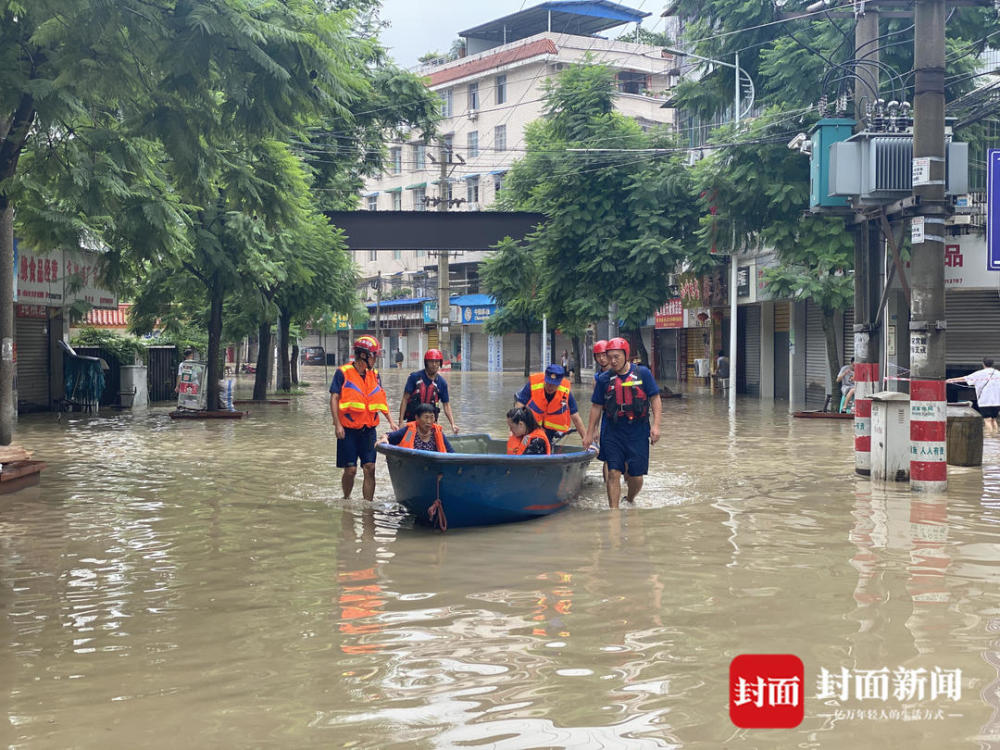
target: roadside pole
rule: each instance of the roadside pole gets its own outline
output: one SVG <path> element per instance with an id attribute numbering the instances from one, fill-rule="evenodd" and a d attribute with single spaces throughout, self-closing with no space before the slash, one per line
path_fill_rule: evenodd
<path id="1" fill-rule="evenodd" d="M 915 5 L 914 66 L 915 73 L 914 168 L 913 192 L 918 204 L 914 222 L 923 221 L 923 233 L 912 243 L 910 334 L 911 377 L 910 426 L 910 467 L 911 489 L 918 491 L 944 491 L 947 487 L 946 440 L 946 388 L 945 384 L 946 336 L 944 277 L 944 230 L 948 208 L 945 198 L 945 108 L 944 87 L 945 65 L 945 0 L 920 0 Z"/>
<path id="2" fill-rule="evenodd" d="M 451 360 L 449 325 L 450 302 L 449 255 L 447 250 L 438 250 L 438 347 L 443 353 L 445 359 Z M 448 211 L 448 166 L 451 160 L 450 151 L 442 139 L 440 149 L 439 172 L 439 200 L 436 211 L 443 212 Z"/>
<path id="3" fill-rule="evenodd" d="M 871 476 L 871 396 L 880 381 L 877 348 L 872 341 L 874 320 L 873 309 L 877 295 L 873 296 L 873 289 L 877 289 L 879 280 L 878 263 L 880 245 L 877 226 L 866 218 L 855 226 L 854 275 L 854 304 L 855 410 L 855 472 L 863 476 Z M 879 17 L 875 3 L 864 5 L 856 14 L 855 37 L 855 59 L 863 62 L 855 66 L 854 102 L 856 126 L 854 131 L 859 132 L 865 128 L 865 104 L 874 105 L 879 89 L 879 74 L 877 66 L 879 59 Z"/>
<path id="4" fill-rule="evenodd" d="M 2 336 L 0 360 L 0 445 L 9 445 L 12 441 L 16 414 L 13 391 L 13 385 L 15 370 L 14 353 L 14 321 L 13 298 L 14 268 L 13 245 L 13 206 L 6 202 L 0 210 L 0 248 L 4 249 L 0 256 L 0 338 Z"/>
<path id="5" fill-rule="evenodd" d="M 381 359 L 383 346 L 382 345 L 381 316 L 381 294 L 382 288 L 381 275 L 381 271 L 377 272 L 375 291 L 376 291 L 376 328 L 375 337 L 378 344 L 380 355 L 376 357 L 376 365 L 383 370 Z"/>

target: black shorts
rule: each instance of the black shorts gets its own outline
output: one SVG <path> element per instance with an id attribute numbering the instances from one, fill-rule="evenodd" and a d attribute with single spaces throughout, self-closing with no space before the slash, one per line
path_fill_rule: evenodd
<path id="1" fill-rule="evenodd" d="M 984 418 L 996 418 L 1000 417 L 1000 406 L 979 406 L 978 409 L 981 414 Z"/>

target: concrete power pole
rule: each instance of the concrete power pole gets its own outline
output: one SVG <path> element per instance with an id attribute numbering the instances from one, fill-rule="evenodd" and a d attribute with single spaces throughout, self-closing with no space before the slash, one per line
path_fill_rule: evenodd
<path id="1" fill-rule="evenodd" d="M 444 359 L 451 359 L 449 323 L 450 301 L 449 252 L 441 249 L 438 253 L 438 332 L 439 336 L 438 347 L 443 353 Z M 442 139 L 440 152 L 439 171 L 439 201 L 437 207 L 438 212 L 448 212 L 448 166 L 451 160 L 451 152 Z"/>
<path id="2" fill-rule="evenodd" d="M 914 67 L 915 71 L 914 168 L 913 192 L 918 204 L 914 223 L 923 222 L 923 233 L 916 232 L 912 243 L 910 333 L 911 384 L 911 489 L 921 491 L 944 491 L 947 487 L 946 450 L 946 335 L 944 277 L 944 232 L 948 207 L 945 197 L 945 21 L 945 0 L 919 0 L 915 5 Z"/>
<path id="3" fill-rule="evenodd" d="M 876 224 L 865 218 L 855 229 L 854 274 L 854 345 L 856 390 L 855 395 L 855 470 L 858 475 L 869 476 L 871 472 L 871 396 L 879 380 L 877 348 L 872 340 L 875 322 L 875 310 L 879 296 L 880 240 Z M 857 11 L 855 30 L 855 59 L 859 61 L 855 68 L 854 101 L 856 132 L 863 130 L 867 106 L 875 106 L 879 90 L 879 15 L 875 3 L 866 3 Z"/>

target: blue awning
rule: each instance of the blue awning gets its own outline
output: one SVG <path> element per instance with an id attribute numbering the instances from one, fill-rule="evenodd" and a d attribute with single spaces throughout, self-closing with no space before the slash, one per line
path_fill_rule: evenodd
<path id="1" fill-rule="evenodd" d="M 506 169 L 500 169 L 496 170 L 492 170 L 487 174 L 494 175 L 505 174 L 508 170 Z"/>
<path id="2" fill-rule="evenodd" d="M 495 305 L 496 301 L 491 295 L 483 294 L 470 294 L 466 295 L 455 296 L 450 298 L 450 304 L 463 307 L 466 306 L 482 306 Z"/>
<path id="3" fill-rule="evenodd" d="M 384 301 L 377 303 L 379 307 L 383 309 L 393 307 L 419 305 L 426 301 L 434 299 L 433 297 L 420 297 L 418 298 L 409 298 Z M 370 309 L 375 309 L 377 302 L 369 302 L 365 305 Z"/>
<path id="4" fill-rule="evenodd" d="M 476 174 L 469 174 L 465 175 L 462 179 L 464 180 L 468 180 L 477 178 L 480 176 L 477 172 Z"/>
<path id="5" fill-rule="evenodd" d="M 364 193 L 363 192 L 362 197 L 368 198 L 371 197 L 375 197 L 379 195 L 379 191 L 373 191 L 371 192 Z"/>
<path id="6" fill-rule="evenodd" d="M 460 37 L 488 40 L 496 44 L 509 43 L 548 31 L 575 35 L 588 36 L 628 23 L 638 23 L 651 14 L 606 0 L 566 0 L 548 2 L 493 20 L 458 33 Z"/>

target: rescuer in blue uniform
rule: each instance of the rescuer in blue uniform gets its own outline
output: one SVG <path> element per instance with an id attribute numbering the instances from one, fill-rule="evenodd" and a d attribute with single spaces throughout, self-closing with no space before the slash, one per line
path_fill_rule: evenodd
<path id="1" fill-rule="evenodd" d="M 582 437 L 585 449 L 592 445 L 602 414 L 605 422 L 598 458 L 607 464 L 606 484 L 610 508 L 619 508 L 621 493 L 621 476 L 625 475 L 627 490 L 626 501 L 633 502 L 643 485 L 643 476 L 648 473 L 650 446 L 660 438 L 661 405 L 658 387 L 649 369 L 629 362 L 629 344 L 624 338 L 613 338 L 608 342 L 607 352 L 610 368 L 597 379 L 591 401 L 592 405 L 586 434 Z"/>

